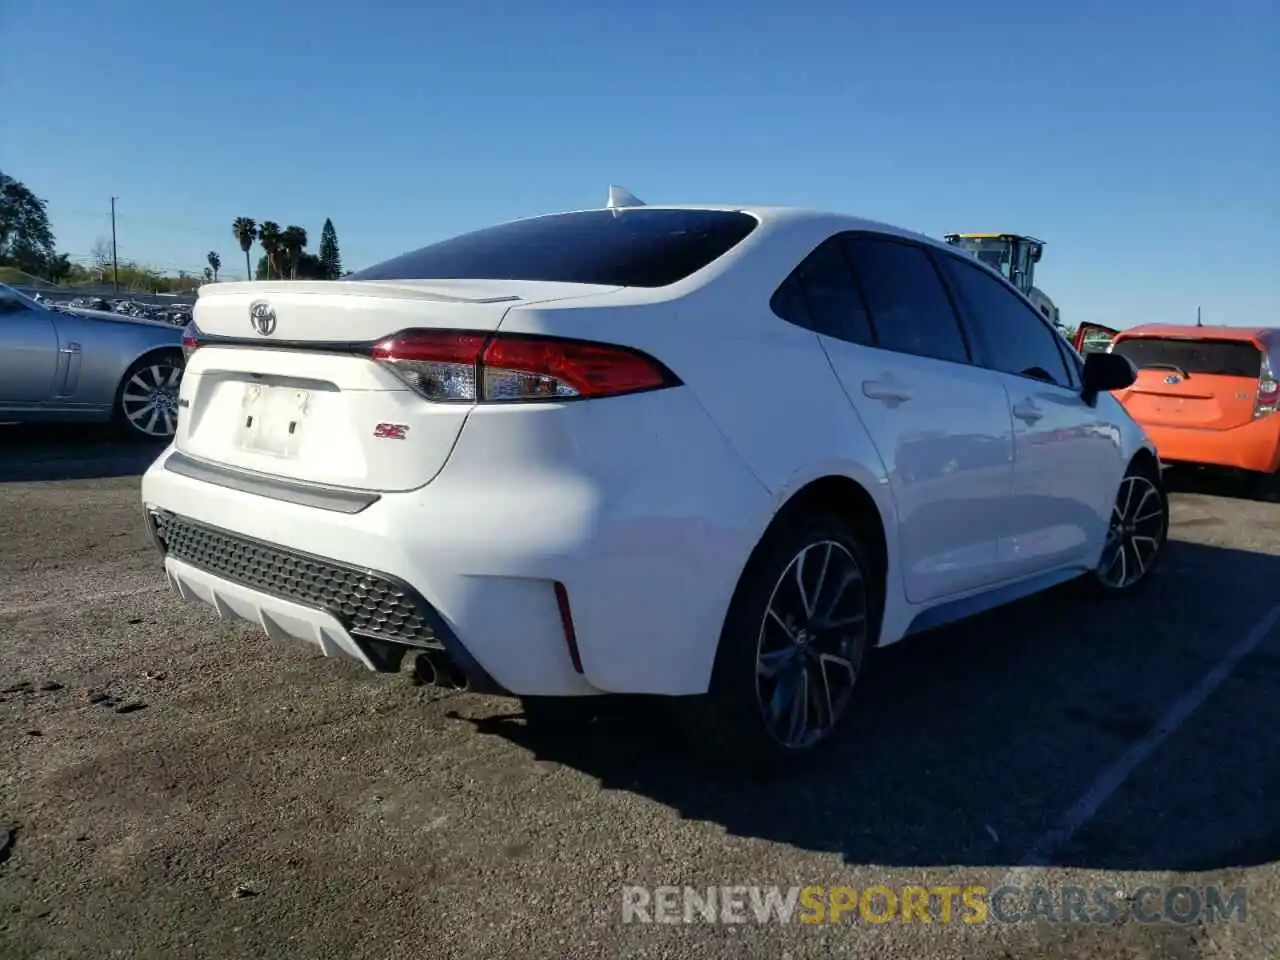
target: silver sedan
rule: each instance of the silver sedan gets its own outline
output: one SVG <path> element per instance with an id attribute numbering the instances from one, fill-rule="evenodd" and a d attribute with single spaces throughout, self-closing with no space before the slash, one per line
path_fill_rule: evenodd
<path id="1" fill-rule="evenodd" d="M 53 309 L 0 283 L 0 421 L 113 422 L 127 436 L 160 442 L 171 438 L 176 430 L 178 390 L 184 365 L 181 326 L 100 311 Z"/>

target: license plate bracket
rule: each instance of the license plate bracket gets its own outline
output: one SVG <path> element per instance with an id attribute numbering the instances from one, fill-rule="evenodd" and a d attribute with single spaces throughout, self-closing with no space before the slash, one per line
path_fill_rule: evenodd
<path id="1" fill-rule="evenodd" d="M 237 428 L 236 445 L 247 451 L 286 459 L 296 457 L 302 441 L 311 397 L 309 391 L 287 386 L 247 383 L 245 387 L 241 404 L 241 414 Z"/>

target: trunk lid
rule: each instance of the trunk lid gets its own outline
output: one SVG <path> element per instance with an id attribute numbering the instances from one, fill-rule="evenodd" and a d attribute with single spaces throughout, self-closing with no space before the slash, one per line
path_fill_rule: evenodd
<path id="1" fill-rule="evenodd" d="M 1263 353 L 1255 342 L 1242 338 L 1225 339 L 1140 336 L 1117 339 L 1111 351 L 1129 358 L 1140 370 L 1134 386 L 1117 394 L 1132 416 L 1141 423 L 1148 425 L 1220 430 L 1227 430 L 1253 422 L 1259 381 L 1264 371 Z"/>
<path id="2" fill-rule="evenodd" d="M 264 475 L 346 488 L 388 492 L 418 488 L 433 479 L 445 463 L 473 404 L 431 403 L 412 391 L 400 378 L 368 356 L 368 346 L 400 330 L 432 328 L 495 332 L 513 306 L 601 294 L 617 288 L 543 282 L 434 280 L 427 282 L 295 281 L 269 283 L 223 283 L 202 287 L 192 316 L 202 344 L 190 355 L 182 383 L 175 448 L 191 457 Z"/>

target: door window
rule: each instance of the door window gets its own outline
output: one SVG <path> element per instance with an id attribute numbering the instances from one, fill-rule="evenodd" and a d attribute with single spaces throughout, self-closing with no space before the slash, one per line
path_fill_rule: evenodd
<path id="1" fill-rule="evenodd" d="M 1058 334 L 1006 284 L 982 270 L 950 255 L 941 257 L 967 321 L 981 345 L 986 365 L 1001 372 L 1030 378 L 1070 388 L 1072 380 L 1057 343 Z"/>
<path id="2" fill-rule="evenodd" d="M 929 254 L 923 248 L 911 243 L 859 234 L 846 238 L 845 248 L 866 298 L 878 348 L 959 363 L 969 362 L 969 351 L 950 300 Z"/>

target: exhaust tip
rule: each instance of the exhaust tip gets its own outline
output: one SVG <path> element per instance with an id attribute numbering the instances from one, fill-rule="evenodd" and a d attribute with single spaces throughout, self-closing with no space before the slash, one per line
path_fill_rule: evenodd
<path id="1" fill-rule="evenodd" d="M 470 685 L 469 679 L 465 673 L 455 665 L 444 651 L 431 650 L 417 653 L 414 658 L 414 679 L 416 684 L 434 686 L 451 690 L 466 691 Z"/>
<path id="2" fill-rule="evenodd" d="M 428 685 L 434 686 L 438 684 L 438 673 L 435 665 L 432 661 L 430 654 L 424 652 L 416 654 L 413 661 L 413 677 L 415 684 Z"/>

